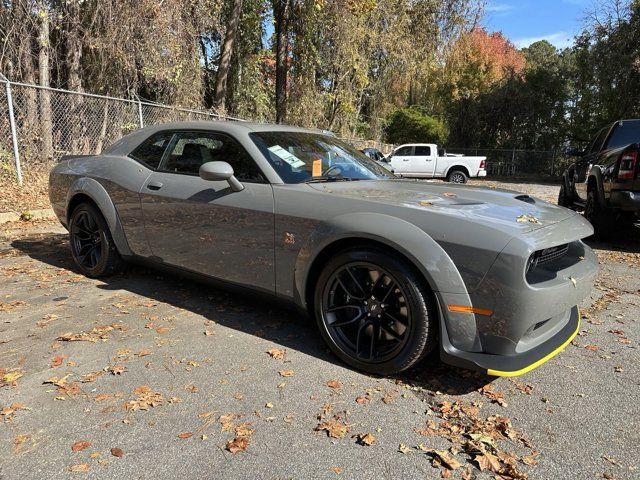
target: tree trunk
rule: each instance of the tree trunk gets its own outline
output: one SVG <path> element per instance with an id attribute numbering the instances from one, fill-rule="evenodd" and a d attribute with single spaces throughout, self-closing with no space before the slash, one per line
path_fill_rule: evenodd
<path id="1" fill-rule="evenodd" d="M 39 85 L 45 87 L 50 87 L 50 68 L 49 64 L 50 56 L 49 25 L 49 11 L 45 1 L 41 0 L 37 3 L 38 13 L 38 17 L 40 18 L 38 42 L 39 46 L 38 69 L 39 67 Z M 42 157 L 46 160 L 53 158 L 52 118 L 50 92 L 43 88 L 40 92 L 40 118 L 42 138 Z"/>
<path id="2" fill-rule="evenodd" d="M 288 32 L 290 12 L 290 0 L 274 0 L 274 8 L 276 43 L 276 83 L 275 87 L 276 119 L 276 123 L 281 123 L 286 119 L 286 115 L 287 80 L 288 66 L 288 57 L 289 43 Z"/>
<path id="3" fill-rule="evenodd" d="M 224 41 L 222 47 L 216 79 L 216 85 L 214 97 L 214 108 L 217 110 L 225 108 L 225 96 L 227 81 L 235 40 L 237 28 L 242 9 L 242 0 L 233 0 L 233 8 L 229 18 L 228 24 Z"/>
<path id="4" fill-rule="evenodd" d="M 79 0 L 73 0 L 67 3 L 66 10 L 66 33 L 65 37 L 66 45 L 66 60 L 65 60 L 67 72 L 67 89 L 73 91 L 82 91 L 80 66 L 81 68 L 82 48 L 82 37 L 80 13 L 81 13 Z"/>

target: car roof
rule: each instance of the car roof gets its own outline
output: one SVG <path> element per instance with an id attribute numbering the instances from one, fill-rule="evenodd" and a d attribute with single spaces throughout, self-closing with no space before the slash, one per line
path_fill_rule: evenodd
<path id="1" fill-rule="evenodd" d="M 323 135 L 329 135 L 336 136 L 331 132 L 315 129 L 311 129 L 281 124 L 257 123 L 240 121 L 218 120 L 213 121 L 195 121 L 171 122 L 153 125 L 136 130 L 121 138 L 101 152 L 107 154 L 121 154 L 129 152 L 142 142 L 154 134 L 168 130 L 212 130 L 233 135 L 240 135 L 255 132 L 275 132 L 273 131 L 308 133 Z"/>
<path id="2" fill-rule="evenodd" d="M 310 129 L 282 124 L 259 123 L 239 121 L 219 120 L 213 121 L 203 121 L 171 122 L 150 126 L 139 130 L 151 133 L 158 131 L 177 129 L 204 129 L 202 130 L 214 129 L 230 133 L 271 131 L 293 131 L 322 134 L 327 134 L 327 132 L 317 129 Z"/>

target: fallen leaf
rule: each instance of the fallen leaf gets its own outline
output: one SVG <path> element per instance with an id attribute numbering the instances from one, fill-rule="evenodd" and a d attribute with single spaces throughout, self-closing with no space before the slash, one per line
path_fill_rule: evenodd
<path id="1" fill-rule="evenodd" d="M 296 373 L 292 370 L 283 370 L 279 372 L 279 375 L 283 377 L 293 377 L 295 374 Z"/>
<path id="2" fill-rule="evenodd" d="M 595 345 L 586 345 L 584 348 L 591 351 L 595 351 L 599 350 L 599 346 Z"/>
<path id="3" fill-rule="evenodd" d="M 273 358 L 277 360 L 280 360 L 284 358 L 286 351 L 286 349 L 281 349 L 275 348 L 267 351 L 268 354 Z"/>
<path id="4" fill-rule="evenodd" d="M 369 446 L 373 445 L 375 443 L 376 439 L 374 435 L 370 433 L 361 433 L 357 435 L 356 436 L 357 443 L 362 445 Z"/>
<path id="5" fill-rule="evenodd" d="M 329 388 L 336 390 L 342 388 L 342 382 L 341 382 L 337 380 L 329 380 L 331 381 L 327 381 L 326 384 Z"/>
<path id="6" fill-rule="evenodd" d="M 2 384 L 12 384 L 16 382 L 17 380 L 23 376 L 23 373 L 19 370 L 15 370 L 4 373 L 2 377 Z"/>
<path id="7" fill-rule="evenodd" d="M 124 452 L 122 449 L 118 448 L 111 448 L 110 452 L 111 452 L 112 455 L 116 457 L 121 458 L 124 456 Z"/>
<path id="8" fill-rule="evenodd" d="M 474 460 L 478 464 L 480 471 L 488 470 L 497 473 L 501 470 L 501 465 L 498 457 L 490 453 L 486 452 L 482 454 L 475 456 Z"/>
<path id="9" fill-rule="evenodd" d="M 248 447 L 250 443 L 249 437 L 237 437 L 232 440 L 229 440 L 226 445 L 226 448 L 230 453 L 235 454 L 240 452 L 244 452 Z"/>
<path id="10" fill-rule="evenodd" d="M 405 454 L 409 453 L 412 449 L 409 447 L 401 443 L 399 445 L 398 451 L 404 454 Z"/>
<path id="11" fill-rule="evenodd" d="M 137 356 L 142 357 L 147 356 L 152 354 L 153 353 L 149 350 L 145 350 L 147 349 L 143 350 L 142 350 L 137 353 Z"/>
<path id="12" fill-rule="evenodd" d="M 193 432 L 186 432 L 184 433 L 180 433 L 178 436 L 179 438 L 184 439 L 191 438 L 189 437 L 193 436 Z"/>
<path id="13" fill-rule="evenodd" d="M 168 327 L 163 326 L 155 328 L 155 330 L 158 334 L 162 334 L 166 333 L 170 331 L 170 328 Z"/>
<path id="14" fill-rule="evenodd" d="M 349 426 L 346 425 L 334 418 L 330 420 L 323 422 L 317 425 L 315 429 L 317 431 L 326 431 L 327 435 L 332 438 L 342 439 L 349 431 Z"/>
<path id="15" fill-rule="evenodd" d="M 61 365 L 64 360 L 67 357 L 63 356 L 55 356 L 52 360 L 51 364 L 51 368 L 55 368 Z"/>
<path id="16" fill-rule="evenodd" d="M 71 448 L 72 452 L 76 452 L 84 450 L 92 445 L 92 443 L 87 441 L 78 441 L 73 444 Z"/>
<path id="17" fill-rule="evenodd" d="M 455 457 L 445 450 L 428 449 L 430 450 L 425 451 L 430 454 L 441 464 L 447 468 L 451 470 L 455 470 L 461 467 L 462 465 Z"/>
<path id="18" fill-rule="evenodd" d="M 235 429 L 236 435 L 239 437 L 247 437 L 251 436 L 254 432 L 255 430 L 251 427 L 253 426 L 250 422 L 246 422 L 236 426 Z"/>
<path id="19" fill-rule="evenodd" d="M 69 467 L 69 471 L 75 473 L 85 473 L 89 472 L 90 468 L 90 467 L 89 463 L 83 463 L 79 464 L 76 464 Z"/>

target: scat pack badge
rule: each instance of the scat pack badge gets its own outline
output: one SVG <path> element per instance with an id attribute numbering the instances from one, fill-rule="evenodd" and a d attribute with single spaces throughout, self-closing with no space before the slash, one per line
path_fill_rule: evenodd
<path id="1" fill-rule="evenodd" d="M 284 243 L 288 245 L 294 245 L 296 240 L 295 239 L 295 235 L 292 233 L 285 232 Z"/>

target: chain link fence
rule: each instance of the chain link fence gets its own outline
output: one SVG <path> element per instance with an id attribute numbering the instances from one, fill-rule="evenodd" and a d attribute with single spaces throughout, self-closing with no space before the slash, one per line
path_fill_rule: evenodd
<path id="1" fill-rule="evenodd" d="M 144 126 L 173 121 L 239 119 L 221 116 L 213 112 L 193 110 L 134 100 L 82 93 L 11 82 L 0 78 L 0 161 L 0 170 L 3 181 L 10 180 L 27 183 L 48 172 L 51 167 L 62 155 L 75 154 L 97 154 L 106 146 L 129 132 Z"/>
<path id="2" fill-rule="evenodd" d="M 489 177 L 512 177 L 536 179 L 542 180 L 549 179 L 554 179 L 562 175 L 564 171 L 575 159 L 568 157 L 558 150 L 535 150 L 456 148 L 446 148 L 447 154 L 460 154 L 468 156 L 487 156 L 487 172 Z"/>

